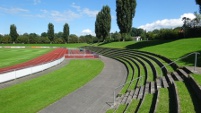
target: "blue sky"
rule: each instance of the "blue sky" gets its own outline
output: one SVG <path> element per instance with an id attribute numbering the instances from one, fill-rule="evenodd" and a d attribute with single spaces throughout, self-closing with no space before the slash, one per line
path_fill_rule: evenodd
<path id="1" fill-rule="evenodd" d="M 15 24 L 17 26 L 17 30 L 19 34 L 28 33 L 35 33 L 40 34 L 43 32 L 47 32 L 48 23 L 53 23 L 54 25 L 55 32 L 63 32 L 63 24 L 68 23 L 70 27 L 70 33 L 78 35 L 78 36 L 83 35 L 90 34 L 94 35 L 94 26 L 96 15 L 101 9 L 104 4 L 110 6 L 111 10 L 112 19 L 111 32 L 120 31 L 116 23 L 116 0 L 0 0 L 0 34 L 9 34 L 9 29 L 11 24 Z M 137 0 L 137 4 L 135 16 L 133 20 L 133 27 L 142 28 L 148 31 L 155 29 L 164 28 L 172 28 L 183 25 L 181 20 L 183 16 L 189 17 L 190 18 L 194 18 L 193 14 L 196 10 L 198 13 L 198 5 L 195 4 L 195 0 Z"/>

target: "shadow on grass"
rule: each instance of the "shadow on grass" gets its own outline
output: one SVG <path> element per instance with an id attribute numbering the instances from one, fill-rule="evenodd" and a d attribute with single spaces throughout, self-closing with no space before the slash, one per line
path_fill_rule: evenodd
<path id="1" fill-rule="evenodd" d="M 190 55 L 190 56 L 183 59 L 180 61 L 183 62 L 185 65 L 194 66 L 195 60 L 195 54 L 194 54 Z M 201 67 L 201 54 L 201 50 L 199 51 L 195 51 L 200 53 L 200 55 L 197 56 L 197 66 L 200 67 Z M 189 52 L 187 55 L 186 53 L 183 57 L 190 54 Z"/>
<path id="2" fill-rule="evenodd" d="M 168 89 L 169 95 L 169 108 L 170 112 L 168 113 L 176 113 L 177 111 L 176 105 L 177 107 L 177 105 L 175 101 L 176 99 L 176 97 L 174 93 L 172 88 L 170 88 L 174 86 L 170 86 Z"/>
<path id="3" fill-rule="evenodd" d="M 100 46 L 111 43 L 113 42 L 101 42 L 103 43 L 99 43 L 98 46 Z"/>
<path id="4" fill-rule="evenodd" d="M 193 101 L 194 109 L 196 112 L 197 113 L 201 113 L 201 106 L 200 108 L 201 103 L 197 97 L 194 91 L 191 86 L 188 86 L 190 85 L 186 82 L 188 81 L 184 82 L 186 87 L 187 87 L 188 90 L 190 94 L 192 101 Z"/>
<path id="5" fill-rule="evenodd" d="M 153 40 L 151 41 L 143 41 L 136 43 L 126 46 L 127 49 L 141 49 L 142 48 L 154 46 L 166 43 L 168 43 L 176 40 Z"/>

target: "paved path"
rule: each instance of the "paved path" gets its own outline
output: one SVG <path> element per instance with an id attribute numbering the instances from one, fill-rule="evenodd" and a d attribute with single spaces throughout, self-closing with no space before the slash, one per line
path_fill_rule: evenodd
<path id="1" fill-rule="evenodd" d="M 201 74 L 201 67 L 195 67 L 197 68 L 190 66 L 186 66 L 190 71 L 196 74 Z"/>
<path id="2" fill-rule="evenodd" d="M 98 76 L 88 83 L 79 89 L 56 102 L 42 110 L 38 112 L 41 113 L 104 113 L 113 103 L 113 94 L 114 88 L 120 85 L 125 82 L 126 76 L 126 70 L 123 64 L 112 59 L 104 57 L 101 57 L 101 58 L 105 65 L 103 71 Z"/>

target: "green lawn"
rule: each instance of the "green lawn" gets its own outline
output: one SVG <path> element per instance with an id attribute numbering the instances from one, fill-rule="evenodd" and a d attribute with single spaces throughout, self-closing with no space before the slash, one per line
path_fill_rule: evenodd
<path id="1" fill-rule="evenodd" d="M 0 68 L 13 65 L 16 64 L 24 62 L 37 57 L 46 53 L 54 49 L 27 49 L 29 48 L 25 49 L 2 49 L 1 47 L 0 51 L 1 55 L 0 56 Z"/>
<path id="2" fill-rule="evenodd" d="M 150 110 L 152 104 L 153 98 L 153 94 L 146 94 L 143 102 L 139 110 L 138 109 L 138 113 L 148 113 Z"/>
<path id="3" fill-rule="evenodd" d="M 170 103 L 169 99 L 169 95 L 168 90 L 167 88 L 162 88 L 160 89 L 159 90 L 159 100 L 156 112 L 161 113 L 169 113 L 170 111 L 169 103 Z"/>
<path id="4" fill-rule="evenodd" d="M 169 41 L 165 40 L 145 41 L 137 42 L 132 41 L 126 42 L 114 42 L 101 45 L 99 46 L 103 47 L 107 47 L 120 48 L 134 49 L 151 52 L 154 53 L 161 55 L 162 55 L 173 60 L 175 60 L 188 54 L 192 52 L 193 52 L 197 51 L 201 53 L 201 38 L 189 38 L 187 39 L 173 40 Z M 181 65 L 194 65 L 194 57 L 192 54 L 192 56 L 179 62 L 177 62 Z M 201 55 L 199 55 L 199 60 L 198 65 L 201 66 Z"/>
<path id="5" fill-rule="evenodd" d="M 195 97 L 195 95 L 192 90 L 192 89 L 189 88 L 189 86 L 182 82 L 178 81 L 179 82 L 175 82 L 176 84 L 179 97 L 180 105 L 181 113 L 193 113 L 198 112 L 200 113 L 201 111 L 200 112 L 201 108 L 200 110 L 200 104 L 199 100 Z"/>
<path id="6" fill-rule="evenodd" d="M 201 86 L 201 75 L 196 74 L 192 74 L 193 77 L 198 84 L 199 85 Z"/>
<path id="7" fill-rule="evenodd" d="M 139 100 L 134 100 L 134 98 L 128 107 L 128 108 L 126 112 L 127 113 L 134 113 L 139 103 Z"/>
<path id="8" fill-rule="evenodd" d="M 3 113 L 31 113 L 36 112 L 56 101 L 58 100 L 79 88 L 91 80 L 97 75 L 100 73 L 104 66 L 103 62 L 99 60 L 72 60 L 69 64 L 62 68 L 58 70 L 43 76 L 27 81 L 23 83 L 19 84 L 3 89 L 0 90 L 0 112 Z"/>
<path id="9" fill-rule="evenodd" d="M 84 46 L 89 46 L 89 44 L 85 43 L 73 43 L 71 44 L 0 44 L 0 46 L 25 46 L 29 47 L 34 46 L 44 46 L 57 47 L 61 47 L 74 48 L 78 48 Z"/>

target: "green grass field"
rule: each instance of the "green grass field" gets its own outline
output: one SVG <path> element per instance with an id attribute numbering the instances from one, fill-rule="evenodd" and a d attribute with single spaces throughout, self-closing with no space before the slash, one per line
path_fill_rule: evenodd
<path id="1" fill-rule="evenodd" d="M 31 113 L 36 112 L 65 96 L 79 88 L 91 80 L 97 75 L 100 73 L 104 66 L 103 62 L 99 60 L 71 60 L 70 63 L 63 68 L 43 76 L 27 81 L 23 83 L 19 84 L 0 90 L 0 112 L 3 113 Z"/>
<path id="2" fill-rule="evenodd" d="M 31 48 L 23 49 L 2 49 L 1 47 L 0 51 L 1 55 L 0 56 L 0 68 L 9 66 L 20 63 L 24 62 L 37 57 L 46 53 L 54 49 L 29 49 Z"/>
<path id="3" fill-rule="evenodd" d="M 57 47 L 62 47 L 73 48 L 77 48 L 85 46 L 89 46 L 89 44 L 85 43 L 71 43 L 73 44 L 69 43 L 71 44 L 0 44 L 0 46 L 25 46 L 29 47 L 34 46 L 42 46 Z"/>
<path id="4" fill-rule="evenodd" d="M 189 39 L 173 40 L 169 41 L 165 40 L 145 41 L 137 42 L 132 41 L 126 42 L 115 42 L 99 45 L 102 47 L 108 47 L 121 48 L 134 49 L 151 52 L 154 53 L 165 56 L 166 57 L 172 59 L 170 60 L 175 60 L 193 52 L 200 52 L 201 54 L 201 38 L 187 38 Z M 191 56 L 182 60 L 178 62 L 178 64 L 183 65 L 190 65 L 190 66 L 194 65 L 194 55 L 191 55 Z M 198 60 L 198 66 L 201 66 L 201 55 L 199 55 Z"/>

